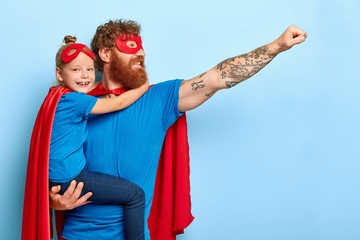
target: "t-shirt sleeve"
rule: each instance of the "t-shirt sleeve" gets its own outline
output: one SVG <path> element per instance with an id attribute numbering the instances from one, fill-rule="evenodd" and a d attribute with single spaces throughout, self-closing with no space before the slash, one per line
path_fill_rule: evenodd
<path id="1" fill-rule="evenodd" d="M 154 86 L 156 93 L 160 98 L 161 104 L 163 108 L 163 112 L 162 119 L 164 129 L 166 129 L 170 127 L 183 113 L 180 113 L 178 108 L 179 96 L 179 91 L 180 85 L 183 80 L 179 79 L 175 80 L 172 80 L 159 83 Z"/>
<path id="2" fill-rule="evenodd" d="M 83 120 L 88 118 L 91 111 L 97 101 L 97 98 L 92 96 L 86 95 L 82 93 L 71 92 L 61 97 L 59 103 L 61 103 L 61 109 L 59 109 L 59 110 L 71 115 L 73 118 L 75 122 L 79 122 Z"/>

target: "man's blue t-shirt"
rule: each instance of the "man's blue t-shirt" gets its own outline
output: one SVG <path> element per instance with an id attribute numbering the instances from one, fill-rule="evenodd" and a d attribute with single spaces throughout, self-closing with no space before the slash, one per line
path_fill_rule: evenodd
<path id="1" fill-rule="evenodd" d="M 135 183 L 142 187 L 146 195 L 145 223 L 149 215 L 153 196 L 158 163 L 164 138 L 167 130 L 182 114 L 178 112 L 179 89 L 181 80 L 173 80 L 160 83 L 152 87 L 137 101 L 127 108 L 121 111 L 100 115 L 95 118 L 88 120 L 88 136 L 84 146 L 85 155 L 87 162 L 86 169 L 122 177 Z M 62 238 L 76 240 L 116 240 L 124 240 L 123 215 L 123 207 L 115 205 L 88 204 L 66 213 Z M 151 239 L 146 225 L 145 233 L 146 239 Z"/>
<path id="2" fill-rule="evenodd" d="M 85 166 L 86 161 L 83 150 L 83 145 L 87 136 L 87 119 L 97 100 L 95 97 L 86 95 L 83 93 L 71 92 L 61 97 L 58 103 L 54 117 L 51 136 L 49 160 L 49 180 L 53 182 L 60 183 L 68 182 L 77 176 Z"/>

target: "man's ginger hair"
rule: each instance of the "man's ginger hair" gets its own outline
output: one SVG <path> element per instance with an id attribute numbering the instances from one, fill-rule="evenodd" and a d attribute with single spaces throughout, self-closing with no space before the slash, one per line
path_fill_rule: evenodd
<path id="1" fill-rule="evenodd" d="M 98 27 L 94 36 L 91 43 L 91 48 L 95 55 L 95 62 L 94 60 L 95 68 L 102 73 L 103 69 L 104 63 L 99 56 L 99 50 L 103 48 L 110 49 L 114 48 L 116 45 L 116 40 L 119 35 L 124 34 L 130 34 L 139 35 L 141 30 L 140 24 L 134 21 L 128 20 L 124 20 L 121 19 L 113 21 L 111 19 L 110 21 Z"/>

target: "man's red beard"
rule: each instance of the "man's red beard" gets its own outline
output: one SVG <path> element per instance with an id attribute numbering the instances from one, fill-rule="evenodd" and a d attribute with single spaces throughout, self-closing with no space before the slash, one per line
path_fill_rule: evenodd
<path id="1" fill-rule="evenodd" d="M 119 57 L 115 56 L 117 54 L 111 54 L 110 63 L 109 61 L 110 67 L 109 71 L 110 77 L 111 79 L 116 82 L 120 83 L 125 87 L 129 89 L 133 89 L 138 87 L 142 85 L 146 82 L 147 78 L 147 74 L 145 70 L 144 61 L 144 57 L 142 56 L 138 56 L 130 60 L 129 64 L 124 63 Z M 132 70 L 132 66 L 133 64 L 139 62 L 142 68 L 140 69 Z"/>

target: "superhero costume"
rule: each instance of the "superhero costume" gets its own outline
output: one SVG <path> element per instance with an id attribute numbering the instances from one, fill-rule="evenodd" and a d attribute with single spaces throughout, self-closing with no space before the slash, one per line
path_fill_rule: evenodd
<path id="1" fill-rule="evenodd" d="M 86 169 L 93 172 L 100 172 L 124 178 L 136 184 L 142 188 L 146 195 L 145 210 L 145 219 L 148 219 L 152 202 L 157 168 L 166 131 L 176 120 L 181 114 L 178 110 L 180 80 L 173 80 L 159 83 L 152 87 L 141 97 L 129 107 L 120 111 L 104 114 L 88 120 L 88 135 L 84 144 L 84 151 L 87 162 Z M 123 225 L 120 220 L 124 217 L 123 209 L 120 205 L 88 204 L 66 212 L 64 228 L 61 236 L 66 239 L 79 240 L 87 239 L 95 240 L 99 238 L 106 240 L 118 239 L 124 240 Z M 145 231 L 146 240 L 150 239 L 149 231 L 146 226 Z"/>
<path id="2" fill-rule="evenodd" d="M 157 173 L 153 202 L 150 215 L 148 219 L 151 237 L 154 240 L 168 240 L 175 239 L 177 234 L 182 233 L 184 229 L 190 224 L 193 218 L 190 212 L 189 177 L 189 163 L 185 116 L 179 118 L 175 124 L 169 129 L 165 139 Z M 65 94 L 70 91 L 63 88 L 52 88 L 45 100 L 39 112 L 35 125 L 30 149 L 24 207 L 23 228 L 22 238 L 31 240 L 40 239 L 50 239 L 50 234 L 49 213 L 47 184 L 49 143 L 53 116 L 56 108 L 57 103 L 62 94 Z M 99 95 L 106 94 L 98 89 L 103 87 L 100 84 L 97 89 Z"/>

